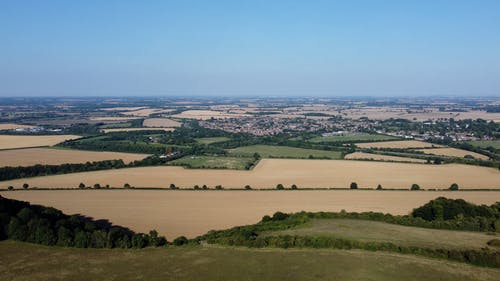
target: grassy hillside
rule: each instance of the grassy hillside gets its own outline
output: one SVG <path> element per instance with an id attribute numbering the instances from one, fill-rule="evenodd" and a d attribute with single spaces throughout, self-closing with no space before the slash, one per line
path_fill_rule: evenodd
<path id="1" fill-rule="evenodd" d="M 209 144 L 223 142 L 231 140 L 229 139 L 231 138 L 223 137 L 208 137 L 204 138 L 198 138 L 194 139 L 197 140 L 195 141 L 201 144 L 205 144 L 207 145 Z"/>
<path id="2" fill-rule="evenodd" d="M 183 166 L 190 168 L 200 168 L 223 169 L 230 169 L 243 170 L 248 168 L 256 161 L 252 158 L 244 157 L 229 157 L 199 156 L 187 156 L 170 162 L 171 164 Z"/>
<path id="3" fill-rule="evenodd" d="M 266 158 L 274 157 L 277 158 L 308 158 L 312 156 L 316 158 L 321 158 L 340 159 L 342 156 L 341 152 L 337 151 L 329 151 L 299 148 L 283 146 L 261 145 L 253 145 L 249 146 L 239 147 L 229 151 L 231 155 L 247 156 L 251 156 L 255 153 L 258 153 L 261 157 Z"/>
<path id="4" fill-rule="evenodd" d="M 295 249 L 291 250 L 271 249 L 248 249 L 238 248 L 190 246 L 186 247 L 152 248 L 139 250 L 103 249 L 77 249 L 42 246 L 4 240 L 0 245 L 0 273 L 3 280 L 75 280 L 187 280 L 291 280 L 429 280 L 496 280 L 500 273 L 499 269 L 484 268 L 453 262 L 380 252 L 370 252 L 351 250 L 313 250 Z"/>

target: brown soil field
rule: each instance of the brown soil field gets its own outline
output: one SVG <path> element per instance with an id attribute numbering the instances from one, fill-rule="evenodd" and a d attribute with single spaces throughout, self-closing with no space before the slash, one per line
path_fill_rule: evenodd
<path id="1" fill-rule="evenodd" d="M 101 130 L 105 133 L 114 132 L 133 131 L 139 131 L 150 130 L 169 131 L 173 131 L 176 129 L 174 128 L 165 128 L 157 127 L 159 128 L 153 127 L 155 128 L 117 128 L 107 129 L 103 129 Z"/>
<path id="2" fill-rule="evenodd" d="M 442 146 L 421 141 L 411 140 L 406 140 L 402 141 L 387 141 L 381 142 L 361 143 L 357 143 L 356 146 L 363 148 L 423 148 L 442 147 Z"/>
<path id="3" fill-rule="evenodd" d="M 50 146 L 55 145 L 62 142 L 66 140 L 76 139 L 81 138 L 81 136 L 71 135 L 44 135 L 38 136 L 4 135 L 0 135 L 0 149 L 10 149 L 30 147 L 35 147 Z"/>
<path id="4" fill-rule="evenodd" d="M 24 129 L 29 128 L 33 128 L 36 126 L 26 125 L 17 124 L 9 123 L 2 123 L 4 124 L 0 124 L 0 130 L 10 130 L 24 128 Z"/>
<path id="5" fill-rule="evenodd" d="M 167 236 L 170 240 L 180 235 L 194 237 L 215 229 L 223 229 L 235 226 L 256 223 L 266 214 L 270 215 L 277 211 L 288 212 L 311 211 L 339 211 L 343 210 L 355 212 L 372 211 L 396 214 L 408 214 L 412 209 L 440 196 L 451 198 L 461 198 L 477 204 L 492 204 L 500 199 L 500 192 L 447 192 L 373 191 L 354 190 L 317 191 L 215 191 L 149 190 L 58 190 L 56 191 L 30 191 L 0 192 L 5 197 L 57 208 L 68 214 L 80 214 L 99 219 L 109 219 L 112 223 L 129 227 L 133 230 L 144 232 L 154 229 Z"/>
<path id="6" fill-rule="evenodd" d="M 143 122 L 143 126 L 146 127 L 180 127 L 181 125 L 181 123 L 170 119 L 164 118 L 148 118 L 150 119 L 145 119 Z"/>
<path id="7" fill-rule="evenodd" d="M 238 117 L 247 116 L 248 115 L 242 114 L 235 114 L 225 113 L 220 111 L 204 110 L 188 110 L 178 114 L 172 115 L 172 117 L 188 119 L 195 119 L 204 120 L 212 118 L 234 118 Z"/>
<path id="8" fill-rule="evenodd" d="M 172 183 L 183 188 L 191 188 L 195 185 L 207 185 L 211 188 L 217 185 L 221 185 L 226 188 L 242 188 L 247 184 L 255 188 L 269 188 L 274 189 L 280 183 L 288 187 L 295 183 L 300 188 L 348 188 L 351 182 L 356 182 L 360 188 L 375 188 L 379 183 L 385 188 L 408 188 L 415 183 L 425 189 L 432 188 L 447 188 L 453 183 L 457 183 L 461 189 L 500 189 L 500 173 L 498 169 L 461 164 L 427 165 L 411 163 L 398 163 L 350 160 L 314 160 L 280 159 L 262 159 L 254 169 L 249 171 L 242 170 L 186 169 L 181 167 L 165 166 L 131 168 L 29 178 L 0 182 L 0 188 L 6 188 L 11 185 L 17 188 L 26 182 L 32 186 L 44 188 L 76 188 L 80 182 L 90 185 L 97 183 L 114 187 L 121 187 L 126 183 L 136 187 L 166 188 Z"/>
<path id="9" fill-rule="evenodd" d="M 417 150 L 425 153 L 428 154 L 447 156 L 456 157 L 462 158 L 467 155 L 470 155 L 477 159 L 487 160 L 490 158 L 489 157 L 478 153 L 472 152 L 465 150 L 454 148 L 435 148 L 433 149 L 421 149 Z"/>
<path id="10" fill-rule="evenodd" d="M 372 160 L 380 160 L 384 161 L 403 162 L 425 163 L 426 163 L 426 160 L 420 159 L 403 157 L 384 155 L 369 153 L 359 152 L 355 152 L 344 156 L 345 159 L 353 160 L 357 159 L 362 160 L 367 160 L 365 159 Z"/>
<path id="11" fill-rule="evenodd" d="M 29 148 L 27 149 L 20 149 L 0 151 L 0 167 L 9 166 L 30 166 L 38 164 L 56 165 L 70 163 L 83 163 L 95 161 L 111 160 L 122 159 L 126 164 L 135 160 L 142 160 L 149 155 L 143 154 L 122 153 L 116 152 L 96 152 L 92 151 L 70 150 L 43 148 Z"/>

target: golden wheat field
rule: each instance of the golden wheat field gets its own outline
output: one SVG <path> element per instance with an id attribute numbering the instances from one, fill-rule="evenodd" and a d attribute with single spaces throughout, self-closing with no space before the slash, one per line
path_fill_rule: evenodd
<path id="1" fill-rule="evenodd" d="M 145 119 L 143 122 L 143 126 L 146 127 L 180 127 L 181 125 L 181 123 L 170 119 L 164 118 L 148 118 L 150 119 Z"/>
<path id="2" fill-rule="evenodd" d="M 500 199 L 500 192 L 446 192 L 374 191 L 352 190 L 318 191 L 230 191 L 134 190 L 59 190 L 55 191 L 28 191 L 0 192 L 1 196 L 57 208 L 68 214 L 81 214 L 98 219 L 107 218 L 113 223 L 129 227 L 133 230 L 145 232 L 154 228 L 171 239 L 180 235 L 191 237 L 203 234 L 210 230 L 221 229 L 258 222 L 262 216 L 278 211 L 287 212 L 312 211 L 339 211 L 343 209 L 356 212 L 369 211 L 383 212 L 395 214 L 407 214 L 414 208 L 440 196 L 451 198 L 461 198 L 477 204 L 492 204 Z"/>
<path id="3" fill-rule="evenodd" d="M 488 160 L 489 158 L 490 157 L 481 154 L 464 150 L 460 149 L 452 148 L 434 148 L 432 149 L 421 149 L 417 150 L 425 153 L 429 154 L 445 156 L 456 157 L 462 158 L 468 155 L 472 156 L 477 159 Z"/>
<path id="4" fill-rule="evenodd" d="M 120 112 L 120 114 L 125 115 L 135 116 L 142 117 L 147 117 L 151 115 L 152 114 L 167 113 L 173 111 L 173 109 L 169 109 L 153 108 L 145 108 L 141 109 L 132 111 L 128 111 Z"/>
<path id="5" fill-rule="evenodd" d="M 115 152 L 98 152 L 92 151 L 70 150 L 43 148 L 30 148 L 26 149 L 5 150 L 0 151 L 0 167 L 9 166 L 30 166 L 38 164 L 55 165 L 70 163 L 83 163 L 95 161 L 112 160 L 122 159 L 126 163 L 143 159 L 149 155 L 143 154 L 123 153 Z"/>
<path id="6" fill-rule="evenodd" d="M 235 114 L 227 113 L 219 111 L 207 110 L 188 110 L 178 114 L 172 115 L 172 117 L 188 119 L 195 119 L 204 120 L 212 118 L 234 118 L 243 116 L 247 116 L 244 114 Z"/>
<path id="7" fill-rule="evenodd" d="M 81 136 L 71 135 L 42 135 L 38 136 L 12 135 L 0 135 L 0 149 L 11 149 L 20 148 L 33 147 L 52 146 L 62 142 L 66 140 L 69 140 L 81 138 Z"/>
<path id="8" fill-rule="evenodd" d="M 119 128 L 103 129 L 101 130 L 105 133 L 115 132 L 134 131 L 154 130 L 163 131 L 173 131 L 176 129 L 174 128 L 169 128 L 155 127 L 153 128 Z"/>
<path id="9" fill-rule="evenodd" d="M 29 178 L 0 182 L 0 187 L 5 188 L 11 185 L 18 187 L 26 182 L 32 186 L 44 188 L 76 188 L 80 182 L 89 185 L 97 183 L 114 187 L 121 187 L 126 183 L 138 187 L 166 188 L 172 183 L 183 188 L 191 188 L 195 185 L 207 185 L 212 188 L 217 185 L 221 185 L 227 188 L 242 188 L 248 184 L 255 188 L 274 188 L 280 183 L 288 187 L 295 184 L 302 188 L 348 188 L 351 182 L 357 182 L 360 188 L 375 188 L 379 183 L 385 188 L 408 188 L 414 183 L 418 184 L 423 188 L 447 188 L 453 183 L 457 183 L 461 189 L 500 189 L 500 173 L 498 169 L 461 164 L 425 165 L 413 163 L 400 163 L 365 161 L 274 159 L 262 159 L 254 169 L 249 171 L 243 170 L 188 169 L 180 167 L 164 166 L 119 169 Z"/>
<path id="10" fill-rule="evenodd" d="M 377 160 L 384 161 L 403 162 L 425 163 L 426 163 L 426 160 L 422 159 L 411 158 L 394 156 L 387 155 L 383 155 L 371 153 L 357 152 L 356 152 L 345 155 L 344 159 L 353 160 L 359 159 L 360 160 Z"/>
<path id="11" fill-rule="evenodd" d="M 361 143 L 357 143 L 356 146 L 363 148 L 399 148 L 403 149 L 414 148 L 426 148 L 443 147 L 440 145 L 438 145 L 426 142 L 414 140 L 405 140 L 401 141 L 387 141 L 379 142 Z"/>
<path id="12" fill-rule="evenodd" d="M 20 129 L 33 128 L 34 126 L 29 125 L 25 125 L 9 123 L 4 123 L 0 124 L 0 130 L 7 130 Z"/>

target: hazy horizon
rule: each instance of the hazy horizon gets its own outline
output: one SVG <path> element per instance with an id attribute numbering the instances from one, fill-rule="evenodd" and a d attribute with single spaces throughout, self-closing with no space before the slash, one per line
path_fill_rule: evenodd
<path id="1" fill-rule="evenodd" d="M 131 97 L 145 96 L 240 97 L 288 96 L 327 97 L 500 97 L 500 2 L 487 0 L 471 1 L 367 1 L 331 1 L 253 1 L 245 3 L 238 1 L 150 1 L 146 3 L 131 1 L 4 1 L 0 4 L 0 97 L 35 96 L 66 97 L 88 96 Z"/>

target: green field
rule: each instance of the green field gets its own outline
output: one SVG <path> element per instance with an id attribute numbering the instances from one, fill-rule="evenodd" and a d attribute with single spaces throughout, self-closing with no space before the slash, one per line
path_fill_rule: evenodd
<path id="1" fill-rule="evenodd" d="M 404 226 L 382 222 L 348 219 L 316 219 L 306 225 L 293 229 L 283 231 L 266 233 L 269 235 L 277 235 L 281 234 L 313 236 L 329 236 L 344 239 L 349 239 L 367 242 L 389 242 L 401 246 L 412 246 L 426 248 L 467 249 L 474 249 L 479 250 L 487 246 L 487 242 L 495 238 L 499 238 L 499 235 L 489 234 L 479 232 L 457 231 L 433 229 Z"/>
<path id="2" fill-rule="evenodd" d="M 195 139 L 198 143 L 207 145 L 209 144 L 223 142 L 231 140 L 229 139 L 231 138 L 223 137 L 208 137 L 206 138 L 197 138 Z"/>
<path id="3" fill-rule="evenodd" d="M 8 281 L 27 280 L 72 280 L 76 281 L 97 280 L 192 280 L 291 280 L 403 280 L 497 280 L 500 273 L 499 269 L 477 267 L 465 264 L 406 255 L 402 255 L 380 252 L 367 252 L 354 250 L 258 249 L 195 246 L 160 248 L 149 248 L 140 250 L 102 249 L 84 249 L 51 247 L 3 240 L 0 244 L 0 279 Z"/>
<path id="4" fill-rule="evenodd" d="M 335 151 L 331 151 L 308 149 L 299 148 L 283 146 L 259 145 L 252 145 L 237 148 L 229 150 L 230 155 L 247 156 L 251 156 L 255 153 L 258 153 L 261 157 L 265 158 L 269 158 L 273 157 L 278 158 L 307 158 L 311 155 L 317 158 L 321 158 L 340 159 L 342 156 L 341 152 Z"/>
<path id="5" fill-rule="evenodd" d="M 308 140 L 309 142 L 316 143 L 341 142 L 362 142 L 381 141 L 398 140 L 399 138 L 391 136 L 386 135 L 374 134 L 346 134 L 344 135 L 324 137 L 316 137 Z"/>
<path id="6" fill-rule="evenodd" d="M 243 170 L 245 169 L 254 163 L 254 158 L 242 157 L 204 156 L 186 156 L 186 157 L 175 160 L 169 163 L 176 165 L 184 166 L 190 168 L 201 168 L 224 169 L 232 169 Z"/>
<path id="7" fill-rule="evenodd" d="M 469 141 L 468 143 L 474 146 L 482 148 L 492 147 L 496 149 L 500 149 L 500 141 L 498 140 L 493 140 L 489 141 Z"/>

